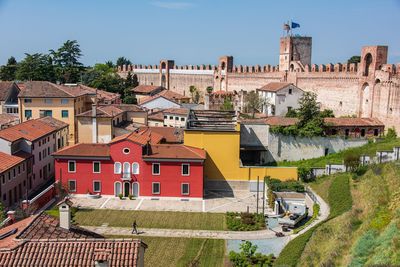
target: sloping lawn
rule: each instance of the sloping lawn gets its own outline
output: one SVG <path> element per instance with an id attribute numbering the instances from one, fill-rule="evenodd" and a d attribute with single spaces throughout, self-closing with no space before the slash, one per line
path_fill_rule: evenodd
<path id="1" fill-rule="evenodd" d="M 395 139 L 385 139 L 379 142 L 375 143 L 372 142 L 360 147 L 348 149 L 334 154 L 330 154 L 326 156 L 312 159 L 297 161 L 278 162 L 277 165 L 280 166 L 285 166 L 308 167 L 325 167 L 325 165 L 329 163 L 332 164 L 341 164 L 344 158 L 344 154 L 350 151 L 356 153 L 368 155 L 373 156 L 376 154 L 376 151 L 383 150 L 392 150 L 396 146 L 400 146 L 400 138 Z"/>
<path id="2" fill-rule="evenodd" d="M 80 225 L 95 226 L 100 226 L 105 223 L 112 227 L 131 227 L 134 220 L 136 220 L 139 229 L 142 228 L 186 229 L 201 230 L 226 230 L 226 216 L 222 213 L 207 213 L 185 212 L 156 211 L 140 211 L 122 210 L 100 209 L 84 209 L 76 211 L 74 217 L 74 221 Z"/>
<path id="3" fill-rule="evenodd" d="M 225 240 L 211 239 L 183 238 L 157 237 L 146 237 L 144 236 L 139 238 L 149 246 L 145 253 L 145 266 L 159 267 L 192 266 L 217 267 L 224 266 Z M 107 236 L 107 238 L 126 238 L 126 236 Z"/>

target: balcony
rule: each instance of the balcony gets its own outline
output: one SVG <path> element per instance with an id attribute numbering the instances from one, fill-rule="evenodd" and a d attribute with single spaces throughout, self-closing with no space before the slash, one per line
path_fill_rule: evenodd
<path id="1" fill-rule="evenodd" d="M 121 178 L 123 181 L 130 181 L 131 179 L 131 173 L 122 173 Z"/>

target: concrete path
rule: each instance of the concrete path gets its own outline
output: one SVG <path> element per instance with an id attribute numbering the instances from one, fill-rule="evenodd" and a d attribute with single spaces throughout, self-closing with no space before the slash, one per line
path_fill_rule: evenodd
<path id="1" fill-rule="evenodd" d="M 138 236 L 140 236 L 176 237 L 197 238 L 227 239 L 228 240 L 232 239 L 239 240 L 254 240 L 275 238 L 275 234 L 272 230 L 249 231 L 223 231 L 201 230 L 172 229 L 142 228 L 138 229 L 140 233 Z M 132 235 L 131 233 L 132 229 L 130 228 L 113 227 L 103 226 L 81 226 L 91 231 L 104 235 L 124 235 L 132 237 L 136 237 L 138 235 Z"/>

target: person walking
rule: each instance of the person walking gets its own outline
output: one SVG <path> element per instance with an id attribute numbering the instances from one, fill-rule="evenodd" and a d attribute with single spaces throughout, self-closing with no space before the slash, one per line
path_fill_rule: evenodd
<path id="1" fill-rule="evenodd" d="M 136 233 L 134 234 L 138 235 L 139 234 L 137 228 L 137 224 L 135 219 L 132 225 L 132 234 Z"/>

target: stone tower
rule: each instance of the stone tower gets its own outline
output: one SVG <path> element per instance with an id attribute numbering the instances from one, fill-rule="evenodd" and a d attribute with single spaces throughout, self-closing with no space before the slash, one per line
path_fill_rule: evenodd
<path id="1" fill-rule="evenodd" d="M 233 56 L 223 56 L 219 58 L 219 64 L 214 76 L 215 91 L 216 90 L 221 90 L 226 91 L 228 90 L 227 85 L 227 81 L 228 77 L 227 73 L 231 73 L 233 68 Z"/>
<path id="2" fill-rule="evenodd" d="M 358 74 L 361 76 L 367 77 L 373 75 L 375 75 L 374 74 L 376 70 L 380 70 L 383 64 L 387 64 L 388 50 L 388 46 L 365 46 L 362 48 L 361 55 L 361 60 Z"/>
<path id="3" fill-rule="evenodd" d="M 311 66 L 312 41 L 312 37 L 289 36 L 280 38 L 280 46 L 279 69 L 281 71 L 304 71 L 304 67 L 307 65 Z"/>
<path id="4" fill-rule="evenodd" d="M 169 90 L 170 88 L 170 69 L 173 69 L 175 64 L 173 60 L 162 60 L 161 59 L 159 68 L 160 72 L 160 85 L 164 87 Z"/>

